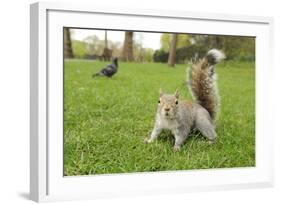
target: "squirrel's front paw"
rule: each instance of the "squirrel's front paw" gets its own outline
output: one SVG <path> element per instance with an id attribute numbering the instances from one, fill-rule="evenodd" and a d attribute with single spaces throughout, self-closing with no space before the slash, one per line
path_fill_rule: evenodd
<path id="1" fill-rule="evenodd" d="M 147 144 L 152 142 L 152 139 L 150 138 L 145 138 L 144 143 L 146 143 Z"/>
<path id="2" fill-rule="evenodd" d="M 175 151 L 179 151 L 180 150 L 180 146 L 178 145 L 174 145 L 173 150 Z"/>
<path id="3" fill-rule="evenodd" d="M 215 140 L 208 140 L 208 144 L 211 145 L 215 143 Z"/>

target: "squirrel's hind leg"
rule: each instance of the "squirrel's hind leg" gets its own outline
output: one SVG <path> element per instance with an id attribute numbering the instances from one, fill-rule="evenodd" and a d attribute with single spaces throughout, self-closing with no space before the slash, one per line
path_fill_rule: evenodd
<path id="1" fill-rule="evenodd" d="M 215 127 L 212 122 L 208 113 L 206 113 L 207 111 L 205 112 L 201 112 L 197 114 L 195 124 L 196 128 L 200 131 L 203 136 L 207 137 L 210 143 L 212 143 L 214 142 L 217 135 L 215 129 Z"/>

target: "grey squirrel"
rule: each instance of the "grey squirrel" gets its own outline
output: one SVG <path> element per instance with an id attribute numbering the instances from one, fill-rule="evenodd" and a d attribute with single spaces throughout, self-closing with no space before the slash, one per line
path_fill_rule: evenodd
<path id="1" fill-rule="evenodd" d="M 224 59 L 225 55 L 220 51 L 216 49 L 213 49 L 208 51 L 204 58 L 200 59 L 195 63 L 192 63 L 189 74 L 189 88 L 194 98 L 195 102 L 192 102 L 179 100 L 179 93 L 178 89 L 174 94 L 165 94 L 160 88 L 160 99 L 159 99 L 154 128 L 149 138 L 145 139 L 145 143 L 151 143 L 158 137 L 163 128 L 171 131 L 175 138 L 174 150 L 179 150 L 181 146 L 188 136 L 191 129 L 196 128 L 206 137 L 207 137 L 210 143 L 215 142 L 216 134 L 214 122 L 219 105 L 219 97 L 216 83 L 216 79 L 214 65 Z"/>

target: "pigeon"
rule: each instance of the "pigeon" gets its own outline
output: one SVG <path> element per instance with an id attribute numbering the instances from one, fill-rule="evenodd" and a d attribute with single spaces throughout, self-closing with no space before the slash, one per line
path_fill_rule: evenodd
<path id="1" fill-rule="evenodd" d="M 112 63 L 108 65 L 104 68 L 102 69 L 97 73 L 93 74 L 92 78 L 93 76 L 93 78 L 99 76 L 105 76 L 110 78 L 115 74 L 117 73 L 118 69 L 118 59 L 116 56 L 114 59 L 113 57 Z"/>

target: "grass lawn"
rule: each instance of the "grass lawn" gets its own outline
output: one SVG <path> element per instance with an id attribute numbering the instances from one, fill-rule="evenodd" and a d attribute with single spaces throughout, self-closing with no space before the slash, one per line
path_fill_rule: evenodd
<path id="1" fill-rule="evenodd" d="M 167 131 L 162 133 L 155 143 L 147 144 L 143 142 L 152 130 L 159 96 L 160 86 L 165 92 L 173 93 L 178 87 L 181 93 L 181 98 L 191 99 L 190 95 L 184 84 L 186 69 L 186 65 L 177 65 L 175 69 L 169 68 L 166 64 L 148 63 L 119 63 L 119 72 L 111 79 L 103 77 L 92 79 L 91 75 L 107 64 L 107 62 L 75 60 L 66 60 L 64 71 L 64 174 L 68 176 L 73 175 L 83 175 L 132 172 L 199 169 L 212 168 L 246 167 L 255 166 L 255 64 L 248 62 L 222 62 L 216 68 L 218 75 L 218 85 L 221 98 L 221 108 L 216 129 L 218 136 L 215 144 L 209 145 L 206 139 L 197 133 L 191 134 L 179 152 L 173 152 L 174 137 Z"/>

